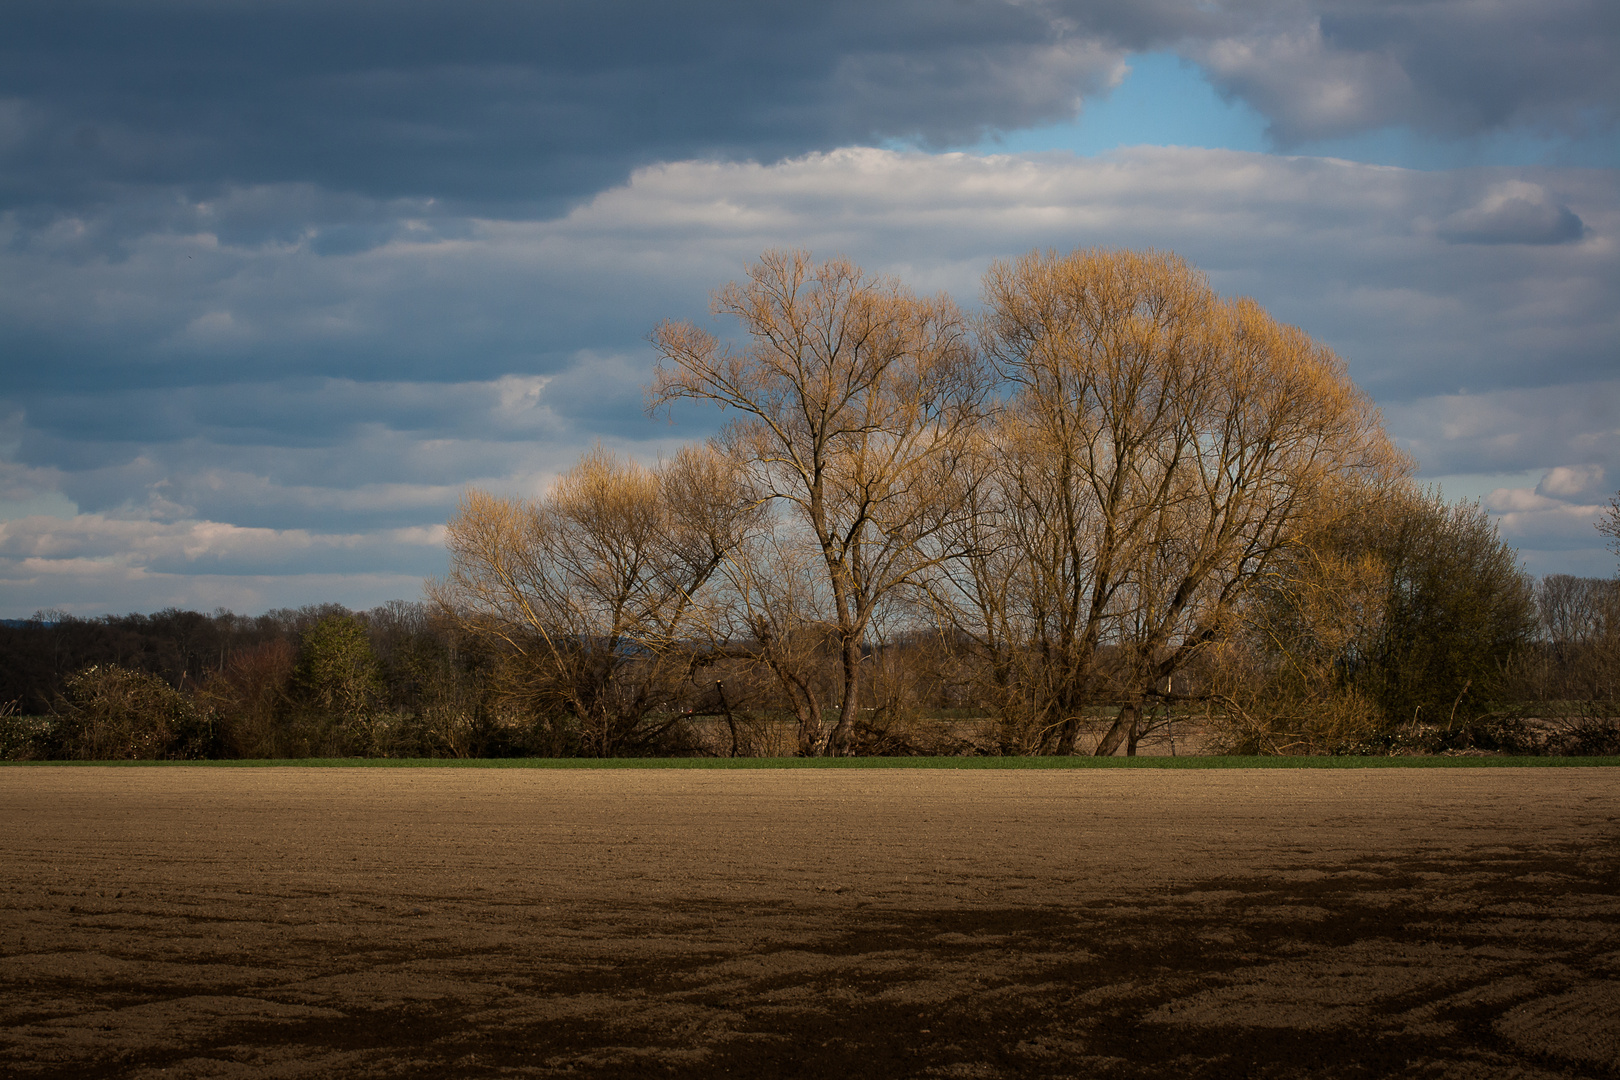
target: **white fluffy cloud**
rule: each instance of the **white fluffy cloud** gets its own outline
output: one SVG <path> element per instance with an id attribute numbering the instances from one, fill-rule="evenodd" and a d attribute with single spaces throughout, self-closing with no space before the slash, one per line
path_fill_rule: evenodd
<path id="1" fill-rule="evenodd" d="M 1614 555 L 1600 545 L 1595 523 L 1607 506 L 1589 496 L 1563 497 L 1541 493 L 1548 486 L 1546 477 L 1536 488 L 1497 488 L 1484 497 L 1481 504 L 1494 515 L 1502 538 L 1519 549 L 1522 561 L 1532 573 L 1573 573 L 1584 576 L 1612 576 L 1615 571 Z M 1548 471 L 1547 478 L 1572 471 L 1602 471 L 1589 466 L 1571 470 L 1563 466 Z"/>

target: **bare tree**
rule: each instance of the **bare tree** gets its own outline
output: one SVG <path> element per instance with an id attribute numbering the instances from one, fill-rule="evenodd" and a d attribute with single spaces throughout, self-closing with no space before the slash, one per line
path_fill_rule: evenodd
<path id="1" fill-rule="evenodd" d="M 1609 546 L 1616 554 L 1620 556 L 1620 491 L 1610 499 L 1608 507 L 1595 526 L 1600 533 L 1610 538 Z"/>
<path id="2" fill-rule="evenodd" d="M 818 573 L 819 554 L 791 522 L 773 521 L 772 527 L 751 534 L 730 554 L 720 571 L 727 585 L 709 630 L 709 656 L 746 660 L 769 671 L 798 726 L 798 752 L 806 757 L 819 753 L 827 741 L 823 717 L 829 703 L 838 701 L 840 679 L 828 677 L 829 669 L 841 665 L 841 654 L 824 572 Z"/>
<path id="3" fill-rule="evenodd" d="M 1580 645 L 1620 635 L 1620 581 L 1613 579 L 1587 578 L 1555 573 L 1542 578 L 1535 588 L 1535 603 L 1542 630 L 1547 640 L 1556 645 Z"/>
<path id="4" fill-rule="evenodd" d="M 1016 391 L 986 447 L 996 492 L 990 516 L 973 519 L 956 583 L 963 626 L 986 649 L 1001 685 L 1022 696 L 1032 747 L 1074 753 L 1083 707 L 1103 695 L 1122 706 L 1095 753 L 1133 752 L 1146 701 L 1170 697 L 1166 684 L 1218 635 L 1232 605 L 1293 541 L 1302 522 L 1323 511 L 1323 486 L 1338 477 L 1399 471 L 1404 465 L 1384 436 L 1376 410 L 1345 376 L 1342 361 L 1298 330 L 1278 324 L 1250 300 L 1221 301 L 1201 275 L 1173 254 L 1080 250 L 1066 256 L 1041 252 L 993 265 L 985 279 L 984 349 Z"/>
<path id="5" fill-rule="evenodd" d="M 1548 575 L 1536 584 L 1534 595 L 1541 635 L 1538 663 L 1527 663 L 1527 690 L 1545 702 L 1613 702 L 1620 686 L 1620 579 L 1585 578 L 1568 575 Z"/>
<path id="6" fill-rule="evenodd" d="M 507 695 L 548 720 L 575 724 L 580 750 L 602 755 L 645 748 L 667 732 L 679 717 L 667 706 L 688 672 L 687 637 L 703 600 L 703 591 L 754 513 L 729 462 L 702 448 L 687 448 L 655 470 L 624 461 L 599 448 L 586 455 L 542 500 L 526 501 L 469 490 L 447 532 L 452 564 L 447 578 L 429 583 L 428 595 L 458 627 L 498 643 L 509 657 Z M 649 726 L 643 722 L 658 712 L 665 714 Z"/>
<path id="7" fill-rule="evenodd" d="M 952 516 L 934 497 L 953 468 L 966 434 L 977 422 L 988 384 L 960 312 L 947 297 L 919 298 L 893 279 L 871 277 L 843 258 L 817 264 L 803 251 L 770 251 L 748 269 L 748 281 L 728 285 L 715 295 L 714 311 L 738 319 L 749 341 L 740 351 L 689 323 L 663 323 L 651 335 L 662 360 L 649 393 L 651 409 L 682 398 L 711 400 L 740 414 L 716 441 L 720 450 L 750 474 L 760 499 L 784 509 L 792 527 L 802 529 L 819 563 L 829 620 L 842 668 L 838 720 L 830 731 L 822 727 L 818 704 L 804 703 L 802 751 L 814 755 L 846 748 L 861 705 L 862 643 L 882 604 L 939 557 L 929 544 Z"/>

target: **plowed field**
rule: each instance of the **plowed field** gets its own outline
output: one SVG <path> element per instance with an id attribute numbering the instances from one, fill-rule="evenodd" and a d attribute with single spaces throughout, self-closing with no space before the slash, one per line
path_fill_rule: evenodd
<path id="1" fill-rule="evenodd" d="M 0 1073 L 10 1077 L 798 1076 L 1081 1077 L 1620 1077 L 1620 771 L 1591 768 L 1307 771 L 645 771 L 125 768 L 0 769 Z"/>

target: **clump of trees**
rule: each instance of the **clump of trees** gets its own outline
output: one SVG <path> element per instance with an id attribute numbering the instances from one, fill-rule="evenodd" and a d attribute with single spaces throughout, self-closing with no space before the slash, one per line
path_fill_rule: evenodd
<path id="1" fill-rule="evenodd" d="M 1475 503 L 1450 504 L 1404 483 L 1385 490 L 1342 493 L 1348 512 L 1304 535 L 1250 598 L 1234 631 L 1211 658 L 1210 675 L 1226 697 L 1225 727 L 1231 748 L 1250 752 L 1347 751 L 1373 752 L 1403 747 L 1439 749 L 1502 741 L 1481 731 L 1482 718 L 1505 718 L 1523 693 L 1513 665 L 1534 643 L 1538 627 L 1531 585 L 1483 510 Z"/>
<path id="2" fill-rule="evenodd" d="M 468 491 L 448 528 L 450 573 L 427 585 L 427 601 L 356 613 L 330 606 L 244 619 L 167 611 L 148 619 L 42 620 L 25 630 L 34 682 L 0 690 L 0 701 L 29 699 L 35 716 L 0 716 L 0 751 L 9 756 L 162 756 L 1135 753 L 1142 739 L 1194 725 L 1229 753 L 1619 752 L 1620 582 L 1553 576 L 1532 584 L 1481 508 L 1423 491 L 1337 355 L 1245 299 L 1220 298 L 1200 272 L 1168 252 L 1036 252 L 989 268 L 979 316 L 838 259 L 818 263 L 802 252 L 768 252 L 713 302 L 743 333 L 731 344 L 690 323 L 663 323 L 650 337 L 662 360 L 647 393 L 650 411 L 688 400 L 718 405 L 730 421 L 716 437 L 648 467 L 595 447 L 537 499 Z M 1599 527 L 1620 542 L 1620 500 Z"/>
<path id="3" fill-rule="evenodd" d="M 791 724 L 795 752 L 1134 753 L 1140 738 L 1180 716 L 1210 726 L 1225 749 L 1265 753 L 1550 747 L 1549 737 L 1512 713 L 1531 695 L 1531 658 L 1555 656 L 1531 584 L 1480 508 L 1421 491 L 1338 356 L 1246 300 L 1221 299 L 1196 270 L 1169 253 L 1087 250 L 1035 253 L 990 268 L 979 318 L 838 259 L 818 264 L 803 252 L 769 252 L 713 303 L 743 331 L 733 345 L 690 323 L 663 323 L 650 338 L 662 359 L 648 394 L 650 410 L 684 399 L 717 403 L 732 420 L 715 438 L 649 470 L 594 450 L 546 496 L 531 501 L 471 492 L 449 527 L 452 573 L 429 590 L 442 617 L 501 657 L 498 695 L 592 753 L 648 753 L 698 718 L 723 722 L 730 753 L 761 745 L 763 724 Z M 1614 709 L 1588 694 L 1577 711 L 1607 717 Z"/>
<path id="4" fill-rule="evenodd" d="M 1620 712 L 1620 591 L 1620 578 L 1601 579 L 1549 574 L 1535 585 L 1534 598 L 1539 627 L 1531 646 L 1515 656 L 1511 664 L 1511 687 L 1521 700 L 1535 703 L 1534 711 L 1551 729 L 1542 749 L 1571 754 L 1620 754 L 1620 726 L 1614 719 Z"/>

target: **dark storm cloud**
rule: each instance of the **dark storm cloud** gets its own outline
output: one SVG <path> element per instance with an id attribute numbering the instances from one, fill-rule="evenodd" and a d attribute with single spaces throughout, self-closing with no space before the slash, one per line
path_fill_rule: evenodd
<path id="1" fill-rule="evenodd" d="M 1201 29 L 1183 42 L 1184 52 L 1198 60 L 1219 88 L 1248 102 L 1270 120 L 1270 133 L 1283 145 L 1400 124 L 1430 135 L 1461 137 L 1516 127 L 1579 137 L 1603 133 L 1620 119 L 1620 6 L 1609 0 L 1428 0 L 1232 0 L 1211 17 L 1218 29 Z"/>
<path id="2" fill-rule="evenodd" d="M 618 182 L 638 163 L 698 156 L 777 156 L 886 137 L 916 137 L 931 143 L 971 141 L 988 128 L 1009 128 L 1073 115 L 1079 94 L 1104 87 L 1117 71 L 1121 45 L 1110 26 L 1077 37 L 1044 5 L 997 2 L 668 3 L 477 0 L 453 4 L 343 0 L 273 3 L 97 2 L 74 4 L 12 0 L 0 14 L 0 136 L 6 178 L 0 191 L 10 204 L 95 199 L 111 184 L 181 184 L 201 192 L 211 185 L 300 182 L 384 198 L 428 195 L 480 205 L 546 205 Z"/>
<path id="3" fill-rule="evenodd" d="M 1584 131 L 1614 123 L 1620 98 L 1620 7 L 1602 0 L 1437 0 L 1415 4 L 1285 0 L 1118 2 L 1049 0 L 836 0 L 726 3 L 347 0 L 86 0 L 11 0 L 0 8 L 0 206 L 74 206 L 117 196 L 130 185 L 178 185 L 200 200 L 235 186 L 299 184 L 382 199 L 433 197 L 479 213 L 542 214 L 621 180 L 639 164 L 696 157 L 769 159 L 895 137 L 934 147 L 972 143 L 985 133 L 1073 117 L 1082 98 L 1107 91 L 1128 51 L 1173 48 L 1201 63 L 1220 87 L 1259 108 L 1283 143 L 1397 124 L 1458 136 L 1519 124 Z M 330 250 L 354 250 L 379 239 L 362 227 L 328 232 Z"/>
<path id="4" fill-rule="evenodd" d="M 1399 119 L 1432 131 L 1454 133 L 1501 127 L 1517 122 L 1539 122 L 1579 131 L 1595 120 L 1613 121 L 1620 106 L 1620 72 L 1616 65 L 1616 47 L 1620 40 L 1620 7 L 1606 0 L 1502 0 L 1484 5 L 1473 0 L 1430 0 L 1426 3 L 1351 3 L 1340 0 L 1323 5 L 1322 32 L 1330 48 L 1361 54 L 1382 54 L 1395 58 L 1411 83 L 1414 112 Z"/>

